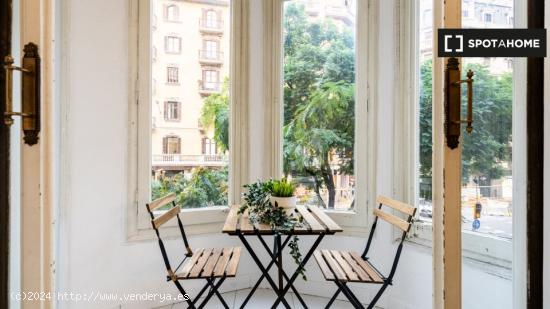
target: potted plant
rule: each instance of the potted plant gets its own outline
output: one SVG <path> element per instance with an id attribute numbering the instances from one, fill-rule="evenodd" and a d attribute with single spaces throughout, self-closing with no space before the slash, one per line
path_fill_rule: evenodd
<path id="1" fill-rule="evenodd" d="M 280 180 L 274 180 L 272 183 L 271 193 L 270 200 L 271 204 L 286 209 L 291 209 L 295 208 L 296 204 L 296 198 L 294 195 L 295 185 L 291 182 L 284 178 Z"/>

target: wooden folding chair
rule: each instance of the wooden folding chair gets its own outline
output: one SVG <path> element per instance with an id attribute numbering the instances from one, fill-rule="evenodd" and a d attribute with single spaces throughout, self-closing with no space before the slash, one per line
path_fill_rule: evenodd
<path id="1" fill-rule="evenodd" d="M 167 281 L 173 281 L 179 291 L 185 298 L 190 308 L 203 308 L 214 294 L 217 296 L 225 308 L 229 308 L 227 304 L 218 291 L 225 279 L 229 277 L 235 277 L 240 258 L 241 247 L 213 248 L 197 249 L 194 253 L 189 244 L 185 232 L 184 227 L 179 215 L 181 209 L 175 202 L 176 194 L 170 194 L 147 204 L 147 209 L 151 217 L 152 226 L 156 233 L 160 249 L 167 271 Z M 171 266 L 167 252 L 159 231 L 159 228 L 174 217 L 176 217 L 183 242 L 186 250 L 186 254 L 174 270 Z M 205 279 L 206 283 L 193 300 L 186 292 L 180 282 L 184 280 L 190 280 L 192 279 Z M 203 301 L 197 306 L 197 302 L 209 286 L 210 290 Z M 154 211 L 168 204 L 169 208 L 164 212 Z"/>
<path id="2" fill-rule="evenodd" d="M 335 282 L 338 287 L 338 289 L 330 300 L 326 307 L 330 307 L 341 291 L 355 308 L 365 308 L 347 285 L 348 282 L 368 283 L 381 285 L 380 289 L 368 306 L 369 309 L 374 307 L 388 285 L 391 285 L 403 247 L 403 243 L 410 228 L 412 220 L 416 212 L 416 208 L 409 205 L 380 195 L 377 199 L 379 207 L 373 211 L 375 216 L 375 220 L 371 228 L 366 247 L 361 255 L 355 252 L 349 251 L 323 250 L 317 250 L 314 254 L 316 260 L 326 280 Z M 402 231 L 402 235 L 396 252 L 391 270 L 387 277 L 382 274 L 369 260 L 367 256 L 379 218 L 390 223 Z M 381 209 L 385 205 L 404 214 L 408 217 L 406 221 Z"/>

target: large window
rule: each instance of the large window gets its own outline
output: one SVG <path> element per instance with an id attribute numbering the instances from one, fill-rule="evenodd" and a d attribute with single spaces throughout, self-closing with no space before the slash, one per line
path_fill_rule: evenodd
<path id="1" fill-rule="evenodd" d="M 351 210 L 355 204 L 355 154 L 356 94 L 355 86 L 356 76 L 356 44 L 355 39 L 357 7 L 355 1 L 318 1 L 293 0 L 284 2 L 283 25 L 283 64 L 284 72 L 283 83 L 284 105 L 283 136 L 283 174 L 300 185 L 297 190 L 299 203 L 319 205 L 331 210 Z"/>
<path id="2" fill-rule="evenodd" d="M 483 256 L 490 256 L 492 263 L 511 268 L 513 228 L 514 185 L 512 153 L 514 135 L 512 129 L 514 104 L 520 104 L 514 101 L 513 81 L 514 69 L 507 58 L 462 58 L 461 62 L 463 75 L 470 69 L 474 72 L 473 119 L 473 132 L 468 134 L 464 125 L 461 135 L 460 145 L 462 150 L 462 184 L 461 188 L 462 204 L 462 226 L 465 255 L 486 260 Z M 417 198 L 420 223 L 430 224 L 432 220 L 432 51 L 433 45 L 432 0 L 420 0 L 419 5 L 418 36 L 417 64 L 418 80 L 417 129 Z M 469 15 L 462 14 L 462 28 L 512 28 L 511 18 L 487 18 L 487 14 L 478 13 Z M 481 12 L 481 8 L 496 6 L 493 1 L 463 2 L 463 9 L 471 9 L 476 12 Z M 508 16 L 513 16 L 513 0 L 499 2 L 498 8 Z M 462 110 L 466 112 L 466 87 L 463 87 L 463 106 Z M 520 156 L 513 160 L 523 160 Z"/>
<path id="3" fill-rule="evenodd" d="M 158 83 L 151 100 L 164 102 L 163 116 L 158 108 L 151 108 L 151 118 L 156 119 L 165 119 L 151 130 L 151 168 L 150 172 L 151 200 L 172 192 L 176 193 L 178 204 L 184 208 L 202 208 L 216 206 L 227 206 L 229 186 L 229 100 L 228 87 L 220 88 L 220 80 L 229 77 L 229 65 L 214 68 L 206 67 L 197 56 L 197 50 L 205 50 L 207 57 L 216 58 L 220 48 L 229 49 L 230 32 L 227 28 L 213 40 L 211 33 L 203 33 L 200 23 L 192 22 L 205 18 L 207 26 L 215 26 L 220 18 L 229 19 L 230 8 L 229 1 L 184 1 L 174 5 L 167 0 L 153 0 L 159 10 L 164 8 L 165 12 L 151 12 L 156 15 L 164 13 L 165 19 L 160 20 L 156 31 L 152 32 L 152 48 L 157 50 L 156 61 L 152 63 L 152 80 L 166 80 L 166 83 Z M 186 24 L 172 23 L 167 21 L 181 21 Z M 185 65 L 186 70 L 179 70 L 180 65 Z M 164 48 L 158 48 L 158 44 L 164 44 Z M 184 40 L 186 49 L 181 48 Z"/>

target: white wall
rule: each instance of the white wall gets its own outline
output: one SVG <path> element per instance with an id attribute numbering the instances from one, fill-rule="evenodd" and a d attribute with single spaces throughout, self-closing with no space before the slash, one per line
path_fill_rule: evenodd
<path id="1" fill-rule="evenodd" d="M 62 140 L 63 156 L 60 219 L 60 232 L 57 257 L 57 285 L 60 291 L 88 293 L 95 292 L 139 292 L 176 293 L 175 287 L 163 279 L 165 273 L 156 241 L 125 243 L 126 173 L 128 90 L 128 5 L 126 0 L 98 0 L 92 1 L 64 0 L 63 4 L 64 32 L 62 78 L 65 107 L 62 117 Z M 388 308 L 431 308 L 432 283 L 431 249 L 407 243 L 393 285 L 389 288 L 380 304 Z M 251 12 L 251 72 L 250 103 L 252 151 L 250 155 L 251 180 L 267 175 L 262 159 L 263 131 L 261 127 L 264 112 L 262 87 L 263 83 L 261 0 L 252 0 Z M 394 15 L 394 0 L 380 1 L 380 22 L 379 47 L 381 68 L 378 80 L 380 119 L 392 120 L 395 84 L 394 55 L 395 20 Z M 511 282 L 485 273 L 478 266 L 464 266 L 464 308 L 511 308 Z M 383 158 L 392 158 L 393 145 L 387 136 L 393 136 L 393 121 L 380 121 L 379 134 L 381 143 L 378 148 L 377 192 L 392 195 L 392 162 Z M 374 240 L 373 259 L 384 270 L 389 269 L 392 260 L 386 257 L 394 255 L 393 232 L 382 224 Z M 309 282 L 298 282 L 297 287 L 307 293 L 327 296 L 335 288 L 322 280 L 315 264 L 312 260 L 308 267 Z M 250 285 L 250 278 L 256 278 L 260 275 L 246 254 L 239 270 L 239 280 L 230 280 L 224 285 L 227 290 Z M 363 238 L 339 236 L 326 238 L 321 245 L 327 248 L 362 250 L 365 242 Z M 190 237 L 194 247 L 237 244 L 236 240 L 219 234 Z M 59 308 L 106 308 L 104 304 L 59 302 Z M 364 290 L 359 296 L 366 300 L 373 296 L 372 291 L 360 286 Z M 152 304 L 132 304 L 128 308 L 148 308 Z M 170 242 L 169 247 L 174 249 L 180 242 Z M 301 237 L 304 244 L 312 240 Z"/>

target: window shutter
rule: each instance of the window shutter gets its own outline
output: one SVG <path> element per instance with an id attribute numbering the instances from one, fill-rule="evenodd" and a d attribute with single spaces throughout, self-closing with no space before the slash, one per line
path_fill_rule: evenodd
<path id="1" fill-rule="evenodd" d="M 168 120 L 168 103 L 166 100 L 164 103 L 164 119 L 167 120 Z"/>
<path id="2" fill-rule="evenodd" d="M 175 117 L 178 122 L 181 118 L 181 102 L 177 102 L 176 105 L 175 113 L 176 113 Z"/>
<path id="3" fill-rule="evenodd" d="M 167 137 L 163 137 L 163 154 L 167 154 L 168 152 L 168 139 Z"/>
<path id="4" fill-rule="evenodd" d="M 177 154 L 181 154 L 181 138 L 179 137 L 177 137 Z"/>
<path id="5" fill-rule="evenodd" d="M 206 138 L 202 138 L 202 153 L 203 155 L 206 154 Z"/>

